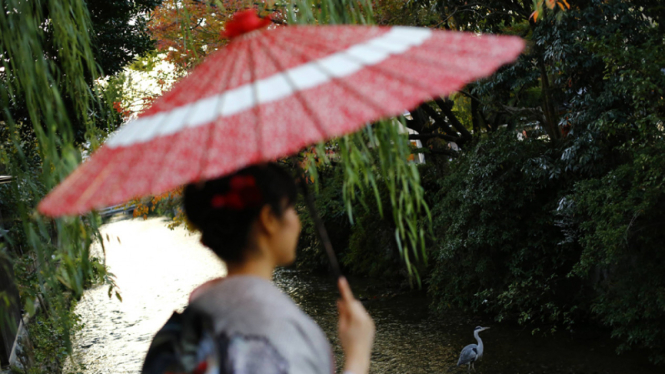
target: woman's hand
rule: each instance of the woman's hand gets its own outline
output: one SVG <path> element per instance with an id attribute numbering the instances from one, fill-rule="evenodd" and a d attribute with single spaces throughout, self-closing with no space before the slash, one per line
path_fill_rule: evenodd
<path id="1" fill-rule="evenodd" d="M 338 281 L 338 286 L 340 291 L 341 297 L 338 301 L 339 319 L 338 327 L 339 331 L 339 339 L 345 355 L 345 366 L 344 371 L 356 374 L 367 374 L 369 370 L 371 351 L 374 339 L 375 330 L 375 326 L 373 321 L 361 303 L 357 300 L 354 297 L 348 283 L 345 278 L 340 277 Z"/>

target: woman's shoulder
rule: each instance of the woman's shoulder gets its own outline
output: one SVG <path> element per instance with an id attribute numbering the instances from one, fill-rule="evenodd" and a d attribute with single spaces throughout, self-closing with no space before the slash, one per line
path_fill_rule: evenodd
<path id="1" fill-rule="evenodd" d="M 321 335 L 319 326 L 294 303 L 292 299 L 271 282 L 262 278 L 251 276 L 232 276 L 224 279 L 210 286 L 192 301 L 191 305 L 209 314 L 213 319 L 216 331 L 232 329 L 245 333 L 254 333 L 255 331 L 280 333 L 295 328 L 310 331 L 317 335 Z"/>
<path id="2" fill-rule="evenodd" d="M 298 309 L 291 299 L 271 282 L 262 278 L 254 276 L 237 275 L 232 277 L 222 278 L 211 283 L 206 284 L 204 289 L 200 291 L 195 291 L 196 295 L 189 303 L 195 305 L 199 308 L 208 311 L 213 314 L 217 314 L 238 309 L 244 309 L 249 305 L 263 309 L 279 306 L 288 310 L 292 308 Z"/>

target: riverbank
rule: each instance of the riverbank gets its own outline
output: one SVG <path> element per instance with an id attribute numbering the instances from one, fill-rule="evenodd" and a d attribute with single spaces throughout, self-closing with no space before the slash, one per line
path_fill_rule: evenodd
<path id="1" fill-rule="evenodd" d="M 480 316 L 466 315 L 453 311 L 441 318 L 433 318 L 428 311 L 428 299 L 420 293 L 387 293 L 380 279 L 350 279 L 352 286 L 376 322 L 377 336 L 372 358 L 371 374 L 415 374 L 457 372 L 465 372 L 466 368 L 454 368 L 461 347 L 474 342 L 472 332 L 476 325 L 490 325 L 492 329 L 481 334 L 486 346 L 485 358 L 477 366 L 478 373 L 590 373 L 607 374 L 660 373 L 638 356 L 615 356 L 611 340 L 597 337 L 589 340 L 571 339 L 557 335 L 553 337 L 532 337 L 527 330 L 486 320 Z M 137 220 L 111 222 L 101 229 L 110 239 L 106 245 L 108 264 L 122 291 L 123 301 L 108 298 L 105 287 L 88 290 L 76 308 L 84 327 L 75 340 L 75 357 L 85 365 L 85 374 L 110 373 L 138 373 L 152 336 L 175 310 L 180 310 L 186 305 L 188 293 L 199 284 L 224 273 L 224 267 L 209 251 L 200 245 L 197 237 L 180 228 L 169 230 L 161 219 Z M 335 283 L 327 276 L 314 275 L 295 270 L 281 269 L 275 273 L 275 283 L 318 322 L 332 342 L 338 364 L 343 363 L 336 337 Z"/>
<path id="2" fill-rule="evenodd" d="M 60 373 L 69 358 L 69 350 L 70 338 L 80 327 L 78 318 L 74 311 L 78 302 L 70 290 L 61 283 L 55 283 L 56 290 L 50 294 L 58 297 L 46 298 L 38 280 L 39 272 L 35 253 L 29 252 L 15 259 L 13 270 L 17 289 L 22 293 L 21 300 L 29 305 L 21 309 L 21 314 L 16 326 L 16 333 L 13 337 L 8 363 L 6 370 L 11 373 L 41 374 L 46 373 Z M 93 276 L 82 284 L 84 289 L 90 287 L 92 282 L 101 281 Z M 46 288 L 54 285 L 47 283 Z"/>

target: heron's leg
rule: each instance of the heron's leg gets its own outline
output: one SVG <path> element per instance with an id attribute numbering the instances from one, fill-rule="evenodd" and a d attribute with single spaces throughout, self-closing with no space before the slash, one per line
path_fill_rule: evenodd
<path id="1" fill-rule="evenodd" d="M 468 373 L 470 373 L 471 367 L 471 363 L 469 363 L 467 369 L 468 369 Z"/>
<path id="2" fill-rule="evenodd" d="M 475 373 L 476 370 L 475 367 L 475 363 L 473 360 L 471 363 L 471 367 Z"/>

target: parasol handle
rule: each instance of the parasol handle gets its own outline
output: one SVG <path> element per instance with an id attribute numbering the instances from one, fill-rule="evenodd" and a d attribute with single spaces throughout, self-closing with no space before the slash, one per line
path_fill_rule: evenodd
<path id="1" fill-rule="evenodd" d="M 298 179 L 308 209 L 311 217 L 314 223 L 315 229 L 328 257 L 333 275 L 338 280 L 342 275 L 334 250 L 326 229 L 317 209 L 316 208 L 312 194 L 308 187 L 306 179 L 300 176 Z M 294 157 L 293 162 L 296 164 L 297 168 L 301 175 L 305 175 L 305 172 Z"/>

